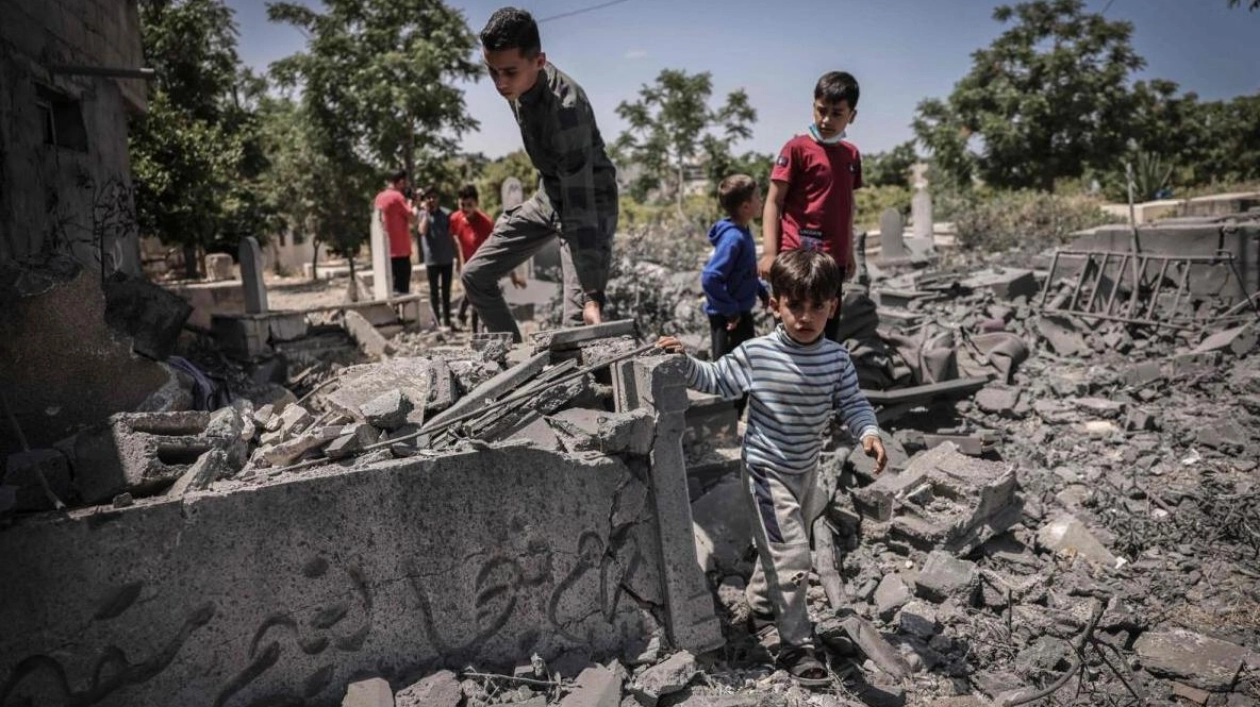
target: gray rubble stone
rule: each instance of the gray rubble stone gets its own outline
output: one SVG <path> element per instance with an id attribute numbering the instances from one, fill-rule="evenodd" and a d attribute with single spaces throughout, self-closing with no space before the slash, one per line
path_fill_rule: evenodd
<path id="1" fill-rule="evenodd" d="M 395 707 L 457 707 L 463 697 L 458 679 L 452 671 L 444 670 L 425 677 L 400 691 L 394 697 Z"/>
<path id="2" fill-rule="evenodd" d="M 937 550 L 929 554 L 916 579 L 916 589 L 919 596 L 937 603 L 953 598 L 965 605 L 972 604 L 979 586 L 979 573 L 974 563 L 960 559 L 947 552 Z"/>
<path id="3" fill-rule="evenodd" d="M 203 490 L 210 487 L 214 481 L 229 476 L 239 468 L 232 465 L 225 451 L 217 449 L 212 449 L 201 456 L 172 486 L 167 492 L 166 496 L 179 497 L 190 491 Z"/>
<path id="4" fill-rule="evenodd" d="M 1260 335 L 1260 329 L 1253 322 L 1212 334 L 1202 342 L 1194 349 L 1192 353 L 1209 353 L 1217 351 L 1230 351 L 1236 356 L 1241 357 L 1254 350 Z"/>
<path id="5" fill-rule="evenodd" d="M 1037 534 L 1037 544 L 1055 553 L 1067 554 L 1081 557 L 1092 563 L 1109 568 L 1117 568 L 1119 560 L 1095 537 L 1081 521 L 1071 514 L 1063 514 L 1040 529 Z"/>
<path id="6" fill-rule="evenodd" d="M 381 678 L 372 678 L 351 683 L 348 687 L 346 694 L 341 703 L 341 707 L 395 707 L 393 692 L 387 681 Z"/>
<path id="7" fill-rule="evenodd" d="M 1152 631 L 1144 633 L 1134 642 L 1133 649 L 1141 659 L 1143 668 L 1154 675 L 1180 679 L 1195 687 L 1216 692 L 1228 691 L 1233 687 L 1248 658 L 1249 651 L 1241 646 L 1183 629 L 1171 629 L 1163 631 Z"/>
<path id="8" fill-rule="evenodd" d="M 886 620 L 890 619 L 895 615 L 896 611 L 913 599 L 913 594 L 897 572 L 884 575 L 874 593 L 874 599 L 877 611 L 880 617 Z"/>
<path id="9" fill-rule="evenodd" d="M 1033 679 L 1043 678 L 1050 673 L 1060 672 L 1068 667 L 1068 660 L 1072 653 L 1071 645 L 1065 640 L 1049 635 L 1043 635 L 1034 640 L 1030 645 L 1020 651 L 1015 661 L 1015 669 L 1019 673 Z"/>
<path id="10" fill-rule="evenodd" d="M 341 433 L 325 450 L 326 455 L 331 459 L 342 459 L 350 456 L 379 441 L 380 432 L 369 423 L 364 422 L 344 426 Z"/>
<path id="11" fill-rule="evenodd" d="M 975 397 L 976 406 L 983 412 L 1009 418 L 1014 418 L 1019 399 L 1019 390 L 986 388 L 978 392 Z"/>
<path id="12" fill-rule="evenodd" d="M 897 624 L 901 631 L 924 639 L 929 639 L 936 633 L 938 626 L 937 613 L 931 605 L 921 601 L 912 601 L 903 606 L 897 615 Z"/>
<path id="13" fill-rule="evenodd" d="M 576 679 L 571 692 L 564 696 L 560 702 L 560 707 L 620 707 L 623 683 L 625 679 L 625 670 L 618 664 L 613 670 L 600 666 L 594 666 L 584 669 Z"/>
<path id="14" fill-rule="evenodd" d="M 1125 431 L 1150 431 L 1159 429 L 1159 426 L 1154 416 L 1143 410 L 1136 408 L 1131 408 L 1126 415 L 1125 426 Z"/>
<path id="15" fill-rule="evenodd" d="M 340 427 L 308 431 L 296 437 L 284 441 L 272 446 L 261 449 L 262 457 L 270 466 L 287 466 L 308 452 L 325 444 L 335 438 L 333 431 L 340 432 Z"/>
<path id="16" fill-rule="evenodd" d="M 695 658 L 690 652 L 684 650 L 675 654 L 663 662 L 648 669 L 641 674 L 632 688 L 634 694 L 645 707 L 655 707 L 661 697 L 683 690 L 699 672 Z"/>
<path id="17" fill-rule="evenodd" d="M 1124 369 L 1121 374 L 1121 379 L 1125 385 L 1132 387 L 1144 386 L 1156 382 L 1161 381 L 1165 378 L 1159 361 L 1144 361 Z"/>
<path id="18" fill-rule="evenodd" d="M 635 328 L 634 320 L 626 319 L 585 326 L 551 330 L 536 333 L 531 338 L 531 347 L 534 352 L 575 348 L 581 343 L 598 339 L 633 335 Z"/>
<path id="19" fill-rule="evenodd" d="M 343 323 L 346 330 L 368 356 L 380 357 L 393 354 L 396 350 L 393 344 L 382 335 L 369 321 L 356 311 L 351 310 L 345 312 Z"/>
<path id="20" fill-rule="evenodd" d="M 268 424 L 268 430 L 280 432 L 283 439 L 304 432 L 314 421 L 314 416 L 308 409 L 300 405 L 294 404 L 289 406 Z"/>
<path id="21" fill-rule="evenodd" d="M 412 401 L 399 390 L 395 389 L 386 392 L 361 405 L 359 411 L 365 421 L 378 428 L 386 430 L 392 430 L 406 424 L 408 415 L 414 408 Z"/>

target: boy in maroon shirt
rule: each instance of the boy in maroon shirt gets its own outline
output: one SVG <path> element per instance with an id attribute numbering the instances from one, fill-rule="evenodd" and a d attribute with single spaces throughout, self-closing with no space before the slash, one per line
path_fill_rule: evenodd
<path id="1" fill-rule="evenodd" d="M 785 144 L 777 158 L 771 174 L 771 183 L 763 209 L 763 254 L 757 266 L 762 277 L 768 277 L 770 266 L 779 252 L 798 249 L 820 249 L 835 258 L 846 280 L 851 279 L 856 268 L 853 248 L 854 190 L 862 186 L 861 158 L 856 146 L 844 140 L 846 127 L 854 121 L 860 89 L 855 78 L 847 72 L 829 72 L 818 80 L 814 93 L 813 120 L 805 134 L 794 137 Z M 827 338 L 834 339 L 838 330 L 839 309 L 827 322 L 824 330 Z"/>

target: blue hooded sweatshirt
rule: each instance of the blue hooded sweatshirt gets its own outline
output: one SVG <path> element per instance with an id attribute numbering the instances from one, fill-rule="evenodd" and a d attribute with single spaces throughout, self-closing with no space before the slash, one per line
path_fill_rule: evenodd
<path id="1" fill-rule="evenodd" d="M 760 297 L 765 297 L 766 289 L 757 274 L 755 242 L 749 228 L 737 225 L 728 218 L 718 222 L 711 228 L 708 237 L 715 250 L 702 272 L 702 286 L 706 296 L 705 312 L 711 315 L 721 315 L 729 317 L 751 311 Z"/>

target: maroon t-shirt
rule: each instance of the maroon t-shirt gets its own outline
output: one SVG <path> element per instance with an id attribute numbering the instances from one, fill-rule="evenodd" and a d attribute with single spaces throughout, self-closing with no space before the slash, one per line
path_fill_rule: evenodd
<path id="1" fill-rule="evenodd" d="M 843 270 L 852 251 L 851 225 L 854 207 L 853 191 L 862 186 L 861 157 L 855 145 L 845 141 L 830 145 L 820 144 L 807 134 L 788 140 L 777 157 L 770 180 L 786 182 L 787 192 L 782 213 L 780 251 L 800 249 L 820 249 L 832 255 Z"/>

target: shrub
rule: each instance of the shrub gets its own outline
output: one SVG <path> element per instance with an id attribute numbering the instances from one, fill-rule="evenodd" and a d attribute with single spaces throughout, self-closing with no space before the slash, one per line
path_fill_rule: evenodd
<path id="1" fill-rule="evenodd" d="M 958 236 L 959 247 L 965 250 L 997 252 L 1016 249 L 1034 252 L 1063 244 L 1073 232 L 1108 223 L 1123 222 L 1123 218 L 1109 214 L 1101 209 L 1097 201 L 1081 196 L 1064 196 L 1034 191 L 989 192 L 977 190 L 969 194 L 951 197 L 960 201 L 950 206 Z"/>

